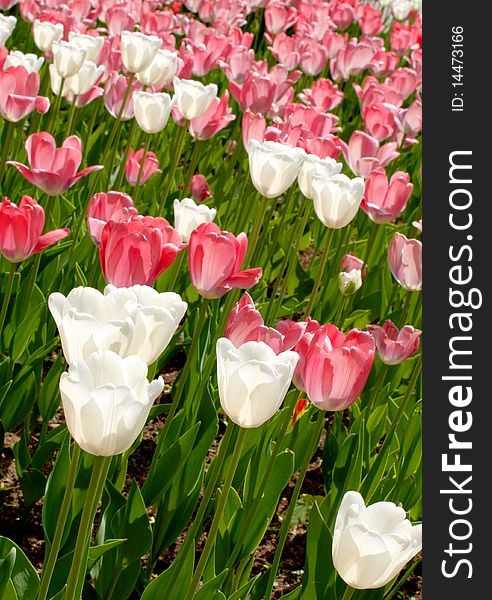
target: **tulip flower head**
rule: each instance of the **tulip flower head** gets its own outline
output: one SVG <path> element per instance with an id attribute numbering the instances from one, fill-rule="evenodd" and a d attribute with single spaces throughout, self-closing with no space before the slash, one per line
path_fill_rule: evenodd
<path id="1" fill-rule="evenodd" d="M 116 191 L 96 193 L 90 200 L 87 213 L 87 220 L 88 230 L 92 240 L 98 247 L 101 242 L 102 231 L 109 220 L 120 222 L 130 220 L 138 215 L 138 211 L 134 206 L 132 198 L 129 195 Z"/>
<path id="2" fill-rule="evenodd" d="M 192 233 L 197 227 L 203 223 L 212 223 L 216 215 L 216 209 L 210 208 L 203 204 L 198 205 L 190 198 L 186 198 L 182 200 L 175 199 L 173 204 L 174 212 L 174 219 L 175 228 L 181 236 L 184 242 L 188 242 Z"/>
<path id="3" fill-rule="evenodd" d="M 412 292 L 422 290 L 422 242 L 416 239 L 409 239 L 404 235 L 398 232 L 394 234 L 388 249 L 388 257 L 391 273 L 398 283 L 406 290 Z"/>
<path id="4" fill-rule="evenodd" d="M 361 270 L 357 269 L 353 269 L 347 272 L 345 271 L 339 273 L 338 283 L 339 285 L 339 289 L 342 295 L 345 296 L 353 295 L 362 285 Z"/>
<path id="5" fill-rule="evenodd" d="M 51 52 L 54 43 L 60 41 L 63 36 L 63 27 L 62 23 L 53 23 L 49 21 L 42 21 L 35 19 L 33 23 L 33 37 L 36 45 L 42 52 Z"/>
<path id="6" fill-rule="evenodd" d="M 177 53 L 164 49 L 158 49 L 151 62 L 147 68 L 137 73 L 137 78 L 143 85 L 147 86 L 160 87 L 171 83 L 178 70 L 178 57 Z"/>
<path id="7" fill-rule="evenodd" d="M 92 353 L 86 360 L 76 360 L 70 364 L 68 372 L 61 373 L 60 382 L 60 389 L 67 426 L 73 438 L 83 450 L 97 456 L 111 456 L 120 454 L 128 449 L 136 439 L 144 426 L 153 403 L 163 390 L 164 380 L 160 377 L 150 383 L 147 379 L 147 365 L 142 359 L 134 355 L 122 358 L 110 350 L 103 350 Z"/>
<path id="8" fill-rule="evenodd" d="M 277 355 L 268 345 L 263 342 L 250 341 L 237 348 L 228 338 L 220 338 L 217 342 L 217 366 L 219 395 L 222 408 L 229 418 L 240 427 L 247 428 L 259 427 L 274 415 L 281 405 L 290 385 L 293 373 L 298 360 L 298 355 L 291 351 L 283 352 Z"/>
<path id="9" fill-rule="evenodd" d="M 63 193 L 75 184 L 78 180 L 92 172 L 102 169 L 102 164 L 88 167 L 77 173 L 79 167 L 82 161 L 82 145 L 80 139 L 76 136 L 70 136 L 63 143 L 61 148 L 57 148 L 54 138 L 48 132 L 34 133 L 26 140 L 26 150 L 30 169 L 23 164 L 15 161 L 9 161 L 5 164 L 12 164 L 28 181 L 42 190 L 49 196 L 57 196 Z"/>
<path id="10" fill-rule="evenodd" d="M 321 175 L 327 178 L 329 178 L 340 173 L 343 167 L 341 163 L 336 162 L 333 158 L 327 157 L 322 159 L 313 154 L 308 154 L 302 164 L 298 177 L 299 188 L 305 197 L 312 200 L 313 198 L 312 180 L 315 175 Z"/>
<path id="11" fill-rule="evenodd" d="M 384 364 L 391 365 L 399 364 L 414 354 L 419 349 L 421 331 L 409 325 L 405 325 L 400 331 L 391 320 L 387 320 L 382 327 L 377 325 L 368 325 L 367 328 L 373 337 L 375 341 L 377 353 Z"/>
<path id="12" fill-rule="evenodd" d="M 201 117 L 209 108 L 217 94 L 218 89 L 216 84 L 211 84 L 205 85 L 198 81 L 181 79 L 174 77 L 173 82 L 176 101 L 176 105 L 179 111 L 184 118 L 189 121 Z"/>
<path id="13" fill-rule="evenodd" d="M 240 233 L 237 237 L 227 231 L 221 231 L 219 227 L 213 223 L 204 223 L 192 232 L 189 243 L 188 255 L 191 280 L 196 290 L 205 298 L 212 299 L 221 297 L 232 288 L 248 289 L 258 282 L 262 274 L 262 268 L 252 268 L 240 271 L 243 262 L 247 251 L 248 241 L 245 233 Z"/>
<path id="14" fill-rule="evenodd" d="M 6 58 L 3 67 L 4 71 L 10 67 L 23 66 L 28 73 L 39 72 L 41 67 L 44 62 L 44 58 L 30 53 L 25 54 L 19 51 L 11 51 Z"/>
<path id="15" fill-rule="evenodd" d="M 6 16 L 0 13 L 0 46 L 4 46 L 6 41 L 10 37 L 12 33 L 15 28 L 17 20 L 14 16 Z"/>
<path id="16" fill-rule="evenodd" d="M 149 67 L 154 57 L 163 42 L 158 36 L 152 35 L 146 35 L 140 32 L 133 32 L 125 30 L 121 32 L 121 58 L 124 65 L 131 73 L 137 73 L 144 70 Z"/>
<path id="17" fill-rule="evenodd" d="M 53 64 L 59 76 L 64 79 L 71 77 L 77 74 L 80 69 L 87 58 L 87 50 L 75 43 L 62 40 L 58 42 L 54 42 L 52 46 L 53 58 Z"/>
<path id="18" fill-rule="evenodd" d="M 400 571 L 422 548 L 422 525 L 413 526 L 407 518 L 404 509 L 391 502 L 378 502 L 367 507 L 361 495 L 353 490 L 344 495 L 336 518 L 332 549 L 333 564 L 341 577 L 351 587 L 357 589 L 370 589 L 381 588 L 391 581 Z"/>
<path id="19" fill-rule="evenodd" d="M 91 287 L 78 287 L 71 290 L 67 296 L 57 292 L 51 294 L 48 301 L 48 306 L 57 326 L 66 360 L 70 364 L 77 360 L 85 360 L 94 352 L 100 350 L 111 350 L 123 358 L 132 355 L 137 355 L 147 364 L 153 363 L 162 353 L 168 345 L 187 309 L 187 305 L 178 294 L 170 292 L 159 293 L 151 287 L 138 285 L 118 288 L 108 284 L 103 293 Z"/>
<path id="20" fill-rule="evenodd" d="M 322 223 L 327 227 L 337 229 L 344 227 L 355 217 L 359 208 L 364 192 L 364 183 L 363 179 L 358 177 L 353 179 L 348 178 L 345 174 L 340 174 L 329 177 L 319 174 L 313 176 L 311 184 L 313 197 L 313 204 L 316 214 Z"/>
<path id="21" fill-rule="evenodd" d="M 2 92 L 0 95 L 0 116 L 11 122 L 17 122 L 24 118 L 34 110 L 41 114 L 47 113 L 50 105 L 48 98 L 38 95 L 40 84 L 40 80 L 39 75 L 36 70 L 30 71 L 23 65 L 11 66 L 5 69 L 0 69 L 0 88 Z"/>
<path id="22" fill-rule="evenodd" d="M 381 224 L 390 222 L 404 210 L 413 190 L 413 186 L 410 182 L 410 176 L 406 173 L 399 171 L 393 174 L 388 182 L 384 167 L 381 167 L 374 170 L 367 178 L 365 184 L 365 192 L 361 203 L 361 207 L 375 223 Z"/>
<path id="23" fill-rule="evenodd" d="M 167 93 L 152 93 L 140 91 L 133 94 L 134 108 L 135 117 L 140 128 L 145 132 L 149 134 L 154 134 L 163 130 L 166 125 L 175 102 L 175 98 L 172 99 Z"/>
<path id="24" fill-rule="evenodd" d="M 130 149 L 125 166 L 125 176 L 128 182 L 131 186 L 135 186 L 137 182 L 140 169 L 141 162 L 144 156 L 145 148 L 141 148 L 135 152 L 133 149 Z M 148 151 L 145 155 L 144 164 L 141 175 L 140 184 L 142 185 L 154 174 L 161 171 L 159 167 L 159 163 L 155 153 Z"/>
<path id="25" fill-rule="evenodd" d="M 42 235 L 45 221 L 44 209 L 34 200 L 28 196 L 23 196 L 18 206 L 6 198 L 0 203 L 0 253 L 9 261 L 14 263 L 22 261 L 32 255 L 41 251 L 69 235 L 70 229 L 57 229 Z"/>
<path id="26" fill-rule="evenodd" d="M 191 177 L 190 184 L 190 192 L 195 202 L 202 202 L 212 197 L 211 191 L 207 181 L 203 174 L 196 174 Z"/>

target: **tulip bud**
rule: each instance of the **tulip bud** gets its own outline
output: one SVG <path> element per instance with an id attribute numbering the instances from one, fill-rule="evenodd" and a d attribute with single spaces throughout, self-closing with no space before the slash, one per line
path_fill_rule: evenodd
<path id="1" fill-rule="evenodd" d="M 86 60 L 97 63 L 99 55 L 104 43 L 104 37 L 100 36 L 95 36 L 73 32 L 71 31 L 68 35 L 69 41 L 77 45 L 86 50 Z"/>
<path id="2" fill-rule="evenodd" d="M 355 269 L 348 272 L 341 272 L 339 275 L 339 279 L 338 281 L 341 294 L 345 296 L 352 295 L 362 286 L 361 270 Z"/>
<path id="3" fill-rule="evenodd" d="M 152 151 L 147 152 L 144 160 L 144 149 L 142 148 L 136 151 L 130 149 L 125 167 L 125 176 L 128 182 L 131 186 L 135 186 L 140 172 L 140 166 L 143 159 L 144 161 L 144 165 L 141 173 L 140 184 L 142 185 L 155 173 L 160 172 L 159 163 L 155 153 L 151 152 Z"/>
<path id="4" fill-rule="evenodd" d="M 211 84 L 205 85 L 198 81 L 181 79 L 174 77 L 173 82 L 177 108 L 186 120 L 190 120 L 201 116 L 207 111 L 217 94 L 218 89 L 216 84 Z"/>
<path id="5" fill-rule="evenodd" d="M 404 509 L 391 502 L 379 502 L 366 507 L 363 498 L 358 492 L 350 491 L 344 495 L 336 518 L 332 549 L 333 564 L 341 577 L 351 587 L 357 589 L 370 589 L 381 588 L 391 581 L 400 571 L 422 548 L 422 525 L 412 526 L 405 513 Z"/>
<path id="6" fill-rule="evenodd" d="M 388 258 L 392 275 L 403 288 L 408 291 L 420 291 L 422 288 L 422 243 L 416 239 L 409 239 L 404 235 L 398 232 L 394 234 L 388 249 Z"/>
<path id="7" fill-rule="evenodd" d="M 41 21 L 35 18 L 33 25 L 33 35 L 36 46 L 43 52 L 52 52 L 52 47 L 54 42 L 59 42 L 63 36 L 63 23 L 53 23 L 49 21 Z"/>
<path id="8" fill-rule="evenodd" d="M 203 174 L 196 174 L 191 177 L 190 183 L 190 192 L 195 202 L 202 202 L 212 197 L 212 194 L 207 181 Z"/>
<path id="9" fill-rule="evenodd" d="M 175 102 L 167 93 L 151 93 L 150 92 L 134 92 L 133 96 L 135 117 L 140 128 L 146 133 L 153 134 L 160 132 L 166 125 Z"/>
<path id="10" fill-rule="evenodd" d="M 324 225 L 330 228 L 338 229 L 344 227 L 355 217 L 360 205 L 364 191 L 364 182 L 362 178 L 349 179 L 345 174 L 339 174 L 332 177 L 325 177 L 321 175 L 313 175 L 312 182 L 313 201 L 315 212 Z"/>
<path id="11" fill-rule="evenodd" d="M 44 58 L 31 53 L 25 54 L 19 51 L 11 51 L 7 56 L 5 60 L 4 67 L 3 65 L 4 70 L 10 67 L 23 66 L 28 73 L 39 72 L 41 67 L 44 62 Z"/>
<path id="12" fill-rule="evenodd" d="M 203 204 L 197 205 L 191 198 L 185 198 L 182 200 L 175 199 L 173 204 L 175 221 L 175 228 L 181 236 L 184 242 L 188 242 L 191 234 L 197 227 L 203 223 L 212 223 L 216 215 L 216 208 L 210 208 Z"/>
<path id="13" fill-rule="evenodd" d="M 48 306 L 57 326 L 66 360 L 70 364 L 77 360 L 85 360 L 94 352 L 100 350 L 112 350 L 122 357 L 135 355 L 148 364 L 154 363 L 168 345 L 187 309 L 187 305 L 178 294 L 170 292 L 159 293 L 151 287 L 138 285 L 120 288 L 108 284 L 103 293 L 90 287 L 79 287 L 72 289 L 66 297 L 57 292 L 51 294 L 48 301 Z"/>
<path id="14" fill-rule="evenodd" d="M 283 194 L 295 182 L 306 156 L 305 151 L 300 148 L 295 148 L 278 142 L 268 141 L 261 143 L 254 139 L 250 139 L 248 148 L 249 164 L 250 175 L 254 186 L 265 198 L 274 198 Z"/>
<path id="15" fill-rule="evenodd" d="M 299 357 L 296 353 L 291 351 L 283 352 L 277 355 L 268 345 L 263 342 L 250 341 L 236 348 L 232 342 L 226 338 L 220 338 L 217 342 L 217 366 L 219 394 L 221 406 L 229 418 L 240 427 L 247 428 L 259 427 L 274 415 L 281 405 L 290 385 L 293 373 Z"/>
<path id="16" fill-rule="evenodd" d="M 342 169 L 343 165 L 337 162 L 332 158 L 328 157 L 322 159 L 313 154 L 306 155 L 306 157 L 301 167 L 298 177 L 298 184 L 301 191 L 305 197 L 312 200 L 313 199 L 312 178 L 316 175 L 321 175 L 328 178 L 340 173 Z"/>
<path id="17" fill-rule="evenodd" d="M 53 64 L 59 76 L 64 79 L 71 77 L 77 73 L 81 68 L 87 56 L 87 51 L 83 48 L 74 43 L 63 41 L 58 42 L 54 42 L 52 46 L 53 58 Z"/>
<path id="18" fill-rule="evenodd" d="M 137 78 L 143 85 L 148 86 L 160 87 L 171 83 L 178 70 L 178 60 L 177 53 L 166 49 L 158 49 L 152 61 L 147 68 L 137 73 Z"/>
<path id="19" fill-rule="evenodd" d="M 7 40 L 11 35 L 16 25 L 17 19 L 13 16 L 6 16 L 0 13 L 0 46 L 4 46 Z"/>
<path id="20" fill-rule="evenodd" d="M 126 30 L 121 32 L 121 58 L 124 65 L 131 73 L 137 73 L 146 69 L 151 63 L 157 51 L 160 47 L 162 43 L 161 39 L 154 35 L 146 35 L 140 32 L 131 32 Z"/>
<path id="21" fill-rule="evenodd" d="M 134 442 L 144 426 L 153 403 L 163 390 L 164 382 L 161 377 L 149 383 L 147 379 L 147 365 L 137 356 L 122 358 L 110 350 L 94 352 L 85 360 L 76 360 L 70 366 L 68 372 L 61 373 L 60 382 L 60 389 L 67 427 L 75 441 L 83 450 L 97 456 L 112 456 L 126 451 Z"/>

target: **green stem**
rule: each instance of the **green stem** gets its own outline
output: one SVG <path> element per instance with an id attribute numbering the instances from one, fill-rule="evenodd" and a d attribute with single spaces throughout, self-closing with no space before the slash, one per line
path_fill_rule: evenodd
<path id="1" fill-rule="evenodd" d="M 232 481 L 240 458 L 242 449 L 247 431 L 245 428 L 240 428 L 236 442 L 232 458 L 220 496 L 217 508 L 209 532 L 207 536 L 207 540 L 186 595 L 184 600 L 192 600 L 197 586 L 200 580 L 214 545 L 222 516 L 227 502 L 227 498 L 232 485 Z"/>
<path id="2" fill-rule="evenodd" d="M 330 250 L 335 230 L 333 229 L 329 229 L 327 239 L 325 243 L 325 246 L 320 265 L 319 266 L 317 275 L 309 301 L 304 313 L 306 317 L 309 316 L 318 299 L 318 294 L 321 282 L 325 269 L 327 263 Z"/>
<path id="3" fill-rule="evenodd" d="M 412 298 L 412 294 L 413 292 L 406 291 L 406 294 L 402 310 L 402 313 L 400 319 L 400 328 L 404 326 L 407 318 L 410 304 Z"/>
<path id="4" fill-rule="evenodd" d="M 174 291 L 176 286 L 177 281 L 182 269 L 186 254 L 186 249 L 182 249 L 178 257 L 175 261 L 174 266 L 174 270 L 171 281 L 168 288 L 170 291 Z"/>
<path id="5" fill-rule="evenodd" d="M 48 129 L 54 137 L 54 131 L 56 126 L 58 114 L 61 106 L 62 94 L 64 84 L 65 80 L 63 77 L 60 84 L 59 92 L 56 96 L 55 102 L 49 123 Z"/>
<path id="6" fill-rule="evenodd" d="M 77 96 L 74 96 L 71 106 L 69 110 L 69 118 L 67 127 L 66 131 L 68 135 L 71 135 L 73 130 L 76 111 L 76 104 Z"/>
<path id="7" fill-rule="evenodd" d="M 343 596 L 342 600 L 350 600 L 355 592 L 355 589 L 350 587 L 348 585 Z"/>
<path id="8" fill-rule="evenodd" d="M 367 242 L 365 255 L 364 259 L 364 263 L 367 267 L 371 253 L 378 230 L 379 225 L 378 227 L 377 223 L 371 222 L 371 229 L 369 237 Z"/>
<path id="9" fill-rule="evenodd" d="M 60 548 L 72 497 L 75 482 L 80 462 L 81 454 L 80 447 L 74 442 L 67 482 L 61 506 L 60 507 L 55 531 L 51 546 L 49 550 L 48 556 L 43 568 L 37 599 L 42 600 L 46 599 L 51 579 L 55 566 Z"/>
<path id="10" fill-rule="evenodd" d="M 254 252 L 259 236 L 262 224 L 270 201 L 264 198 L 260 199 L 261 204 L 259 208 L 256 213 L 256 217 L 251 234 L 248 241 L 248 249 L 244 263 L 247 267 L 249 264 Z"/>
<path id="11" fill-rule="evenodd" d="M 184 181 L 184 187 L 181 194 L 180 193 L 180 198 L 184 197 L 190 189 L 191 180 L 194 174 L 199 161 L 202 144 L 199 140 L 196 140 L 193 149 L 189 165 Z"/>
<path id="12" fill-rule="evenodd" d="M 162 197 L 162 201 L 159 207 L 159 214 L 164 213 L 164 210 L 174 177 L 176 169 L 182 154 L 185 136 L 187 129 L 187 123 L 181 127 L 178 126 L 178 128 L 172 144 L 170 147 L 174 149 L 174 154 L 172 158 L 169 170 L 163 190 Z"/>
<path id="13" fill-rule="evenodd" d="M 137 129 L 137 124 L 136 119 L 133 119 L 131 128 L 128 136 L 126 149 L 122 158 L 119 169 L 117 178 L 115 182 L 114 189 L 119 190 L 123 182 L 125 171 L 125 166 L 127 162 L 129 154 L 135 133 Z"/>
<path id="14" fill-rule="evenodd" d="M 301 468 L 288 508 L 283 516 L 282 524 L 278 542 L 272 566 L 270 570 L 268 581 L 264 598 L 271 598 L 276 575 L 280 562 L 281 557 L 288 533 L 293 514 L 310 461 L 316 449 L 320 433 L 324 425 L 325 417 L 324 411 L 319 410 L 316 422 L 313 427 L 311 435 Z"/>
<path id="15" fill-rule="evenodd" d="M 94 456 L 93 468 L 90 482 L 86 497 L 79 527 L 70 571 L 68 576 L 66 589 L 64 600 L 80 600 L 80 597 L 87 564 L 88 550 L 90 545 L 93 523 L 95 515 L 112 457 Z"/>
<path id="16" fill-rule="evenodd" d="M 17 263 L 10 263 L 10 268 L 7 281 L 7 285 L 6 290 L 4 294 L 2 306 L 0 313 L 0 337 L 2 332 L 7 312 L 12 291 Z"/>
<path id="17" fill-rule="evenodd" d="M 8 158 L 14 135 L 15 124 L 9 120 L 5 135 L 3 139 L 3 146 L 1 158 L 0 169 L 3 169 Z"/>
<path id="18" fill-rule="evenodd" d="M 133 194 L 135 203 L 137 201 L 140 189 L 141 179 L 142 179 L 145 162 L 148 153 L 152 135 L 148 134 L 141 161 L 139 166 L 139 170 Z"/>
<path id="19" fill-rule="evenodd" d="M 281 205 L 279 210 L 282 210 L 282 214 L 279 225 L 275 227 L 270 247 L 275 251 L 279 236 L 281 232 L 284 232 L 284 226 L 286 217 L 292 213 L 292 205 L 295 195 L 292 190 L 296 188 L 292 186 L 285 201 Z M 267 281 L 271 270 L 272 265 L 272 261 L 268 261 L 263 274 L 263 279 Z"/>

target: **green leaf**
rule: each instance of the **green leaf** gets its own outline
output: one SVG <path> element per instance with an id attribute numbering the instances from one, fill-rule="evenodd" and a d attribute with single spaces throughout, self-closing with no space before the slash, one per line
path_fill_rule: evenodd
<path id="1" fill-rule="evenodd" d="M 61 505 L 67 483 L 70 466 L 70 456 L 69 449 L 71 439 L 66 429 L 61 448 L 48 479 L 42 513 L 42 519 L 44 532 L 47 539 L 52 542 L 58 519 L 58 510 Z M 72 511 L 70 507 L 67 517 L 65 529 L 62 538 L 62 545 L 69 530 L 72 518 Z"/>
<path id="2" fill-rule="evenodd" d="M 219 600 L 223 595 L 219 590 L 228 572 L 228 568 L 218 575 L 204 584 L 202 588 L 194 595 L 194 600 Z"/>
<path id="3" fill-rule="evenodd" d="M 248 597 L 253 587 L 257 582 L 260 576 L 258 575 L 251 579 L 242 586 L 227 599 L 229 600 L 246 600 Z"/>
<path id="4" fill-rule="evenodd" d="M 44 296 L 42 302 L 38 304 L 29 312 L 24 320 L 20 324 L 16 326 L 13 338 L 10 347 L 10 355 L 15 363 L 20 357 L 21 357 L 33 335 L 38 329 L 40 319 L 42 310 L 46 307 L 46 302 Z"/>
<path id="5" fill-rule="evenodd" d="M 88 570 L 91 570 L 97 561 L 103 554 L 127 541 L 125 537 L 121 539 L 116 539 L 108 540 L 102 544 L 97 545 L 89 547 L 88 560 Z"/>
<path id="6" fill-rule="evenodd" d="M 9 556 L 13 548 L 15 548 L 15 560 L 10 573 L 10 582 L 14 591 L 18 598 L 24 600 L 35 600 L 39 584 L 39 579 L 36 571 L 19 546 L 9 539 L 0 535 L 0 558 L 5 559 Z"/>
<path id="7" fill-rule="evenodd" d="M 141 597 L 141 600 L 154 600 L 158 599 L 173 600 L 182 600 L 185 596 L 193 575 L 194 559 L 195 552 L 193 546 L 184 559 L 182 565 L 178 557 L 167 570 L 162 573 L 146 587 Z"/>
<path id="8" fill-rule="evenodd" d="M 50 420 L 56 412 L 60 403 L 59 382 L 60 376 L 64 369 L 66 364 L 62 353 L 60 352 L 48 372 L 43 383 L 38 400 L 38 404 L 41 415 L 44 421 Z"/>
<path id="9" fill-rule="evenodd" d="M 42 472 L 37 469 L 28 469 L 20 479 L 21 486 L 24 500 L 24 504 L 26 508 L 30 507 L 44 496 L 46 484 L 46 477 Z"/>
<path id="10" fill-rule="evenodd" d="M 15 564 L 16 556 L 16 548 L 12 547 L 5 558 L 0 559 L 0 598 L 3 598 L 10 580 L 11 575 Z"/>

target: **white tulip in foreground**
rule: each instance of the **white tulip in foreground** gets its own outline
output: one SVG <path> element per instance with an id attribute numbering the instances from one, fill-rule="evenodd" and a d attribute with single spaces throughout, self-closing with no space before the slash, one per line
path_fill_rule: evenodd
<path id="1" fill-rule="evenodd" d="M 56 71 L 59 76 L 64 79 L 74 76 L 81 68 L 87 56 L 87 51 L 75 43 L 63 41 L 54 42 L 52 46 L 53 58 L 53 64 Z"/>
<path id="2" fill-rule="evenodd" d="M 348 491 L 343 498 L 336 519 L 332 550 L 333 563 L 340 576 L 351 587 L 357 589 L 371 589 L 383 587 L 395 577 L 409 560 L 413 558 L 422 548 L 422 525 L 413 526 L 407 518 L 404 509 L 390 502 L 378 502 L 366 507 L 363 498 L 358 492 Z"/>
<path id="3" fill-rule="evenodd" d="M 76 360 L 84 360 L 92 353 L 98 350 L 111 350 L 122 356 L 138 355 L 145 363 L 150 364 L 156 360 L 169 343 L 186 311 L 187 305 L 178 294 L 170 292 L 159 293 L 151 287 L 137 285 L 127 288 L 117 288 L 109 284 L 105 289 L 104 294 L 91 287 L 78 287 L 70 291 L 67 297 L 57 292 L 50 295 L 48 305 L 58 328 L 65 357 L 69 365 Z"/>
<path id="4" fill-rule="evenodd" d="M 147 379 L 147 365 L 137 356 L 122 358 L 112 351 L 106 350 L 93 353 L 85 360 L 76 360 L 70 366 L 68 372 L 61 373 L 60 382 L 60 389 L 67 426 L 73 438 L 83 450 L 97 456 L 110 456 L 122 453 L 130 447 L 141 432 L 153 403 L 163 390 L 164 382 L 161 377 L 149 383 Z"/>
<path id="5" fill-rule="evenodd" d="M 33 25 L 33 33 L 34 41 L 37 47 L 44 52 L 52 52 L 52 47 L 54 42 L 59 42 L 63 36 L 63 23 L 52 23 L 48 21 L 41 21 L 35 18 Z"/>
<path id="6" fill-rule="evenodd" d="M 305 150 L 293 147 L 278 142 L 268 141 L 261 143 L 257 140 L 251 139 L 248 147 L 249 169 L 253 185 L 265 198 L 275 198 L 284 193 L 295 182 L 306 156 Z"/>
<path id="7" fill-rule="evenodd" d="M 144 86 L 160 86 L 171 83 L 178 70 L 178 60 L 177 53 L 166 49 L 159 49 L 156 53 L 150 65 L 144 70 L 137 73 L 137 78 Z"/>
<path id="8" fill-rule="evenodd" d="M 177 106 L 180 112 L 187 121 L 201 116 L 207 111 L 217 94 L 218 89 L 216 84 L 203 85 L 200 81 L 180 79 L 174 76 L 173 83 Z"/>
<path id="9" fill-rule="evenodd" d="M 44 61 L 44 57 L 39 57 L 35 54 L 29 53 L 26 54 L 20 51 L 11 51 L 6 58 L 3 66 L 4 70 L 10 67 L 22 66 L 30 73 L 39 71 Z"/>
<path id="10" fill-rule="evenodd" d="M 151 63 L 158 49 L 160 48 L 162 41 L 158 36 L 152 35 L 146 35 L 140 32 L 132 32 L 125 30 L 120 35 L 121 44 L 121 58 L 124 65 L 131 73 L 137 73 L 147 68 Z"/>
<path id="11" fill-rule="evenodd" d="M 362 199 L 364 191 L 364 180 L 359 177 L 352 179 L 343 174 L 339 174 L 331 177 L 326 177 L 322 175 L 315 175 L 312 179 L 313 204 L 316 214 L 323 224 L 329 228 L 337 229 L 346 226 L 356 215 Z"/>
<path id="12" fill-rule="evenodd" d="M 298 185 L 303 195 L 307 198 L 312 200 L 313 196 L 312 184 L 312 180 L 315 175 L 321 175 L 327 178 L 331 177 L 340 173 L 342 169 L 343 165 L 332 158 L 328 157 L 322 159 L 313 154 L 309 154 L 304 161 L 300 170 L 298 177 Z"/>
<path id="13" fill-rule="evenodd" d="M 268 345 L 263 342 L 250 341 L 236 348 L 228 338 L 219 338 L 216 346 L 219 395 L 222 408 L 231 420 L 241 427 L 246 428 L 258 427 L 272 417 L 280 407 L 291 383 L 292 376 L 299 358 L 298 353 L 291 351 L 283 352 L 277 355 Z"/>
<path id="14" fill-rule="evenodd" d="M 100 52 L 104 44 L 104 36 L 94 36 L 70 31 L 68 35 L 69 41 L 78 45 L 86 50 L 86 60 L 97 63 Z"/>
<path id="15" fill-rule="evenodd" d="M 152 93 L 140 91 L 133 93 L 133 100 L 135 117 L 140 128 L 146 133 L 153 134 L 160 132 L 166 125 L 175 102 L 167 93 Z"/>
<path id="16" fill-rule="evenodd" d="M 175 199 L 173 204 L 174 210 L 174 225 L 181 236 L 184 242 L 188 242 L 191 234 L 197 227 L 203 223 L 209 223 L 213 222 L 216 215 L 216 208 L 210 208 L 203 204 L 196 204 L 192 198 L 185 198 L 182 200 Z"/>

